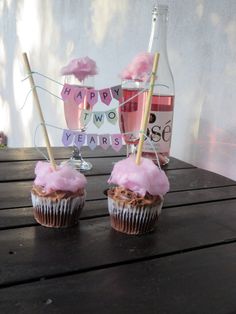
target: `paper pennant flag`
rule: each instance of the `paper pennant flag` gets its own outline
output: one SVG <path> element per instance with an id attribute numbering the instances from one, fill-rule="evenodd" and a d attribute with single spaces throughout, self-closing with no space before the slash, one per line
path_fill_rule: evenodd
<path id="1" fill-rule="evenodd" d="M 92 116 L 92 112 L 88 110 L 82 110 L 81 116 L 80 118 L 82 127 L 83 126 L 87 126 L 87 125 L 90 121 Z"/>
<path id="2" fill-rule="evenodd" d="M 85 143 L 85 133 L 81 132 L 76 132 L 74 133 L 75 135 L 74 139 L 74 143 L 80 150 L 81 146 Z"/>
<path id="3" fill-rule="evenodd" d="M 72 143 L 74 136 L 74 132 L 65 129 L 64 131 L 63 129 L 62 142 L 65 147 L 68 147 L 71 143 L 72 145 Z"/>
<path id="4" fill-rule="evenodd" d="M 87 145 L 91 148 L 89 149 L 94 150 L 96 148 L 98 140 L 97 139 L 97 134 L 87 134 Z"/>
<path id="5" fill-rule="evenodd" d="M 117 112 L 115 109 L 111 109 L 113 110 L 107 111 L 105 112 L 107 120 L 111 123 L 115 125 L 118 119 Z"/>
<path id="6" fill-rule="evenodd" d="M 112 134 L 111 136 L 112 144 L 112 148 L 116 151 L 118 152 L 121 148 L 122 146 L 122 135 L 120 134 Z"/>
<path id="7" fill-rule="evenodd" d="M 99 129 L 101 126 L 104 122 L 104 113 L 102 112 L 94 112 L 93 115 L 93 122 Z"/>
<path id="8" fill-rule="evenodd" d="M 92 106 L 93 106 L 97 103 L 98 99 L 98 91 L 94 89 L 87 89 L 87 102 Z"/>
<path id="9" fill-rule="evenodd" d="M 86 88 L 80 87 L 75 87 L 74 99 L 77 105 L 78 105 L 84 101 L 84 98 L 86 94 L 86 90 L 87 92 Z"/>
<path id="10" fill-rule="evenodd" d="M 118 101 L 122 96 L 122 89 L 121 85 L 116 85 L 118 86 L 114 86 L 110 88 L 112 93 L 113 98 L 117 99 Z"/>
<path id="11" fill-rule="evenodd" d="M 110 104 L 112 100 L 112 98 L 111 93 L 109 88 L 105 88 L 107 89 L 103 89 L 99 91 L 100 97 L 102 102 L 107 105 L 111 105 Z"/>
<path id="12" fill-rule="evenodd" d="M 110 135 L 108 134 L 100 134 L 99 137 L 99 143 L 102 148 L 106 150 L 110 145 Z"/>
<path id="13" fill-rule="evenodd" d="M 63 88 L 61 92 L 61 96 L 63 100 L 64 101 L 66 101 L 64 102 L 71 100 L 69 101 L 74 100 L 75 87 L 69 84 L 64 84 Z"/>

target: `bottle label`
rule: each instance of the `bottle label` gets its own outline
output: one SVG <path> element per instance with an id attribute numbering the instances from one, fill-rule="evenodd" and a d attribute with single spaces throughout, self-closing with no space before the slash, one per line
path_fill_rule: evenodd
<path id="1" fill-rule="evenodd" d="M 170 148 L 172 128 L 173 112 L 174 111 L 161 111 L 163 112 L 157 111 L 151 111 L 150 114 L 149 122 L 147 128 L 147 135 L 150 139 L 145 139 L 143 148 L 143 152 L 154 153 L 154 149 L 159 153 L 164 153 L 169 152 Z"/>

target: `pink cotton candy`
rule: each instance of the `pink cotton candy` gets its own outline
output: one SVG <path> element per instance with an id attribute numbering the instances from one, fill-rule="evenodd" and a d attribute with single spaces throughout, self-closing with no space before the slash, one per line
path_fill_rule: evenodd
<path id="1" fill-rule="evenodd" d="M 138 54 L 126 68 L 125 68 L 121 74 L 121 79 L 124 80 L 129 80 L 146 81 L 148 78 L 152 69 L 153 62 L 154 58 L 152 54 L 145 52 L 143 52 Z"/>
<path id="2" fill-rule="evenodd" d="M 169 181 L 164 171 L 159 169 L 153 162 L 152 160 L 145 158 L 141 158 L 141 162 L 138 166 L 135 161 L 135 157 L 132 156 L 120 161 L 115 164 L 112 172 L 110 177 L 108 181 L 109 184 L 115 184 L 130 190 L 143 196 L 148 192 L 152 195 L 165 195 L 169 190 Z"/>
<path id="3" fill-rule="evenodd" d="M 84 188 L 87 182 L 85 176 L 77 171 L 69 165 L 65 165 L 57 166 L 56 171 L 53 170 L 50 164 L 51 163 L 39 161 L 36 165 L 35 171 L 36 177 L 34 183 L 35 185 L 42 186 L 47 193 L 58 190 L 75 192 L 80 189 Z"/>
<path id="4" fill-rule="evenodd" d="M 89 76 L 93 76 L 97 74 L 98 73 L 96 63 L 95 61 L 86 56 L 87 57 L 74 59 L 69 62 L 69 64 L 61 69 L 61 74 L 64 75 L 74 75 L 80 82 L 82 81 Z"/>

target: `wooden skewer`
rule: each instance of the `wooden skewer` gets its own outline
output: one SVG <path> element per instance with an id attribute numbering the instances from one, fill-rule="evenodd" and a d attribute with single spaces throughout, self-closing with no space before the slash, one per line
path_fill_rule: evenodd
<path id="1" fill-rule="evenodd" d="M 56 170 L 56 166 L 55 159 L 54 159 L 50 143 L 47 131 L 43 114 L 38 96 L 35 86 L 34 80 L 32 74 L 29 62 L 27 55 L 24 51 L 23 56 L 24 65 L 27 71 L 28 76 L 29 74 L 29 79 L 32 90 L 34 101 L 36 105 L 41 123 L 42 125 L 47 150 L 52 168 L 54 169 L 52 170 Z"/>
<path id="2" fill-rule="evenodd" d="M 149 118 L 150 113 L 151 103 L 153 92 L 155 81 L 158 66 L 159 58 L 159 53 L 155 53 L 154 58 L 152 73 L 150 82 L 150 86 L 148 94 L 147 99 L 144 110 L 143 117 L 142 115 L 140 138 L 137 151 L 136 160 L 136 164 L 139 165 L 141 160 L 141 156 L 143 147 L 144 139 L 146 133 L 147 125 Z"/>

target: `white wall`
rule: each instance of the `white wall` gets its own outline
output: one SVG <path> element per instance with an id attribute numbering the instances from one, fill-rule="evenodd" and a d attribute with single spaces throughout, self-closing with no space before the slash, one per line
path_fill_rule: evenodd
<path id="1" fill-rule="evenodd" d="M 87 55 L 96 60 L 99 68 L 99 74 L 95 79 L 96 88 L 111 86 L 119 83 L 119 73 L 137 53 L 147 49 L 150 27 L 150 17 L 154 1 L 142 0 L 0 0 L 0 129 L 7 133 L 10 147 L 33 146 L 34 131 L 39 122 L 30 96 L 24 108 L 20 110 L 29 89 L 28 81 L 20 82 L 24 75 L 21 63 L 21 52 L 27 51 L 33 69 L 62 82 L 63 80 L 59 74 L 60 68 L 72 58 Z M 236 100 L 234 84 L 236 77 L 236 0 L 163 0 L 169 7 L 168 51 L 176 86 L 176 94 L 173 139 L 172 144 L 172 155 L 176 157 L 236 179 L 236 173 L 234 165 L 234 156 L 236 156 Z M 46 122 L 61 127 L 65 127 L 62 102 L 39 90 L 40 98 Z M 36 75 L 36 83 L 59 95 L 61 87 Z M 49 128 L 52 145 L 61 145 L 61 131 Z M 39 133 L 36 139 L 38 145 L 45 145 Z M 118 128 L 109 126 L 110 133 L 117 132 Z M 107 124 L 99 132 L 107 132 Z M 89 132 L 98 131 L 93 128 Z"/>

